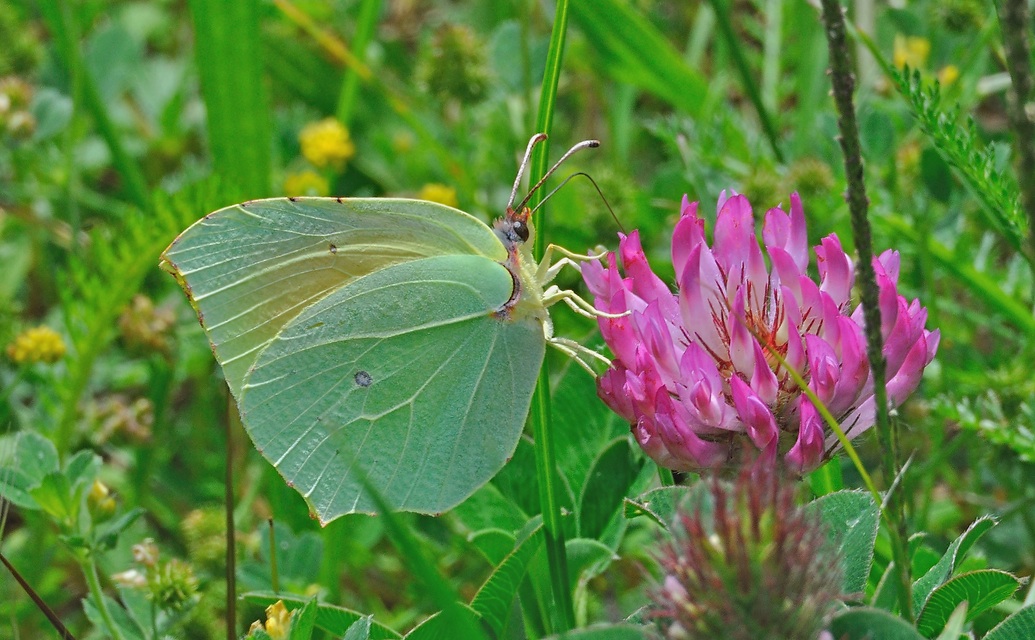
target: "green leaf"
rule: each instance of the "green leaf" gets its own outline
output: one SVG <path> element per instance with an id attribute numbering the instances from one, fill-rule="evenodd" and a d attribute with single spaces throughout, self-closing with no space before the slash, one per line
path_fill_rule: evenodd
<path id="1" fill-rule="evenodd" d="M 1029 640 L 1035 636 L 1035 605 L 1029 605 L 1011 615 L 985 635 L 983 640 Z"/>
<path id="2" fill-rule="evenodd" d="M 112 549 L 116 545 L 118 536 L 123 532 L 142 515 L 147 512 L 144 508 L 136 507 L 116 518 L 112 520 L 101 523 L 97 528 L 96 537 L 99 547 L 103 550 L 107 550 Z"/>
<path id="3" fill-rule="evenodd" d="M 658 524 L 667 529 L 670 525 L 675 514 L 676 507 L 688 496 L 691 488 L 684 486 L 675 486 L 673 487 L 663 487 L 649 491 L 633 499 L 626 499 L 624 513 L 626 518 L 631 519 L 637 517 L 644 516 L 653 520 Z"/>
<path id="4" fill-rule="evenodd" d="M 289 640 L 310 640 L 313 634 L 317 616 L 317 602 L 315 597 L 308 600 L 301 608 L 294 611 L 291 616 L 290 633 Z"/>
<path id="5" fill-rule="evenodd" d="M 464 636 L 458 635 L 457 617 L 462 617 L 465 626 L 469 628 L 477 628 L 480 623 L 480 619 L 475 611 L 465 605 L 459 605 L 453 617 L 448 617 L 439 612 L 426 619 L 404 636 L 405 640 L 455 640 Z"/>
<path id="6" fill-rule="evenodd" d="M 543 540 L 541 525 L 533 535 L 524 540 L 512 553 L 499 564 L 477 593 L 471 603 L 471 608 L 480 615 L 483 622 L 488 625 L 496 637 L 500 637 L 510 616 L 512 604 L 532 559 L 542 546 Z"/>
<path id="7" fill-rule="evenodd" d="M 628 432 L 628 425 L 623 422 L 598 399 L 595 380 L 579 366 L 570 366 L 558 382 L 552 396 L 552 408 L 558 465 L 567 480 L 574 495 L 581 496 L 599 453 L 616 438 Z M 531 483 L 524 479 L 526 485 Z"/>
<path id="8" fill-rule="evenodd" d="M 566 541 L 566 547 L 568 558 L 569 584 L 575 585 L 584 580 L 600 574 L 618 557 L 610 547 L 594 539 L 584 538 L 577 538 Z"/>
<path id="9" fill-rule="evenodd" d="M 351 625 L 344 636 L 343 640 L 371 640 L 371 632 L 372 616 L 366 616 L 361 618 Z"/>
<path id="10" fill-rule="evenodd" d="M 967 619 L 968 602 L 961 602 L 953 611 L 936 640 L 958 640 L 963 635 Z"/>
<path id="11" fill-rule="evenodd" d="M 828 532 L 828 536 L 835 546 L 842 561 L 844 575 L 842 589 L 845 594 L 856 594 L 864 591 L 872 563 L 876 538 L 879 525 L 879 509 L 869 494 L 855 491 L 839 491 L 819 497 L 807 506 L 808 511 L 818 512 Z"/>
<path id="12" fill-rule="evenodd" d="M 924 638 L 917 630 L 903 620 L 883 610 L 862 607 L 850 609 L 834 617 L 827 630 L 838 640 L 920 640 Z"/>
<path id="13" fill-rule="evenodd" d="M 138 627 L 125 609 L 114 600 L 106 596 L 102 596 L 111 615 L 112 621 L 124 640 L 148 640 L 143 631 Z M 82 604 L 87 618 L 97 629 L 106 630 L 108 626 L 100 612 L 92 600 L 84 597 Z"/>
<path id="14" fill-rule="evenodd" d="M 1021 584 L 1016 577 L 1004 571 L 994 570 L 982 570 L 963 574 L 955 577 L 939 587 L 930 595 L 917 621 L 917 628 L 926 637 L 931 638 L 945 626 L 954 609 L 964 602 L 969 604 L 966 620 L 970 621 L 989 609 L 1011 597 Z"/>
<path id="15" fill-rule="evenodd" d="M 967 553 L 980 537 L 996 524 L 996 520 L 989 516 L 983 516 L 977 520 L 962 534 L 952 543 L 937 564 L 913 583 L 913 605 L 914 611 L 921 611 L 925 605 L 932 592 L 949 578 Z"/>
<path id="16" fill-rule="evenodd" d="M 67 478 L 63 473 L 53 472 L 46 475 L 38 485 L 29 492 L 31 497 L 39 507 L 50 516 L 67 526 L 73 524 L 73 517 L 77 512 L 77 505 L 73 504 L 71 497 L 71 489 Z"/>
<path id="17" fill-rule="evenodd" d="M 486 529 L 471 534 L 469 540 L 493 566 L 499 565 L 515 547 L 516 539 L 515 535 L 509 531 L 497 529 Z"/>
<path id="18" fill-rule="evenodd" d="M 317 609 L 315 626 L 320 629 L 335 637 L 343 636 L 352 625 L 365 616 L 358 612 L 342 607 L 325 603 L 317 603 Z M 298 609 L 305 605 L 310 599 L 288 594 L 265 592 L 249 592 L 241 595 L 241 599 L 265 607 L 282 600 L 288 610 Z M 400 638 L 400 634 L 382 624 L 372 621 L 370 631 L 370 640 L 392 640 Z"/>
<path id="19" fill-rule="evenodd" d="M 623 437 L 615 440 L 599 454 L 592 467 L 580 498 L 580 536 L 586 538 L 600 538 L 609 522 L 619 514 L 625 498 L 643 465 L 643 460 L 630 445 L 629 437 Z"/>
<path id="20" fill-rule="evenodd" d="M 54 444 L 48 439 L 32 431 L 23 431 L 0 437 L 0 495 L 16 506 L 26 509 L 38 509 L 42 507 L 31 497 L 31 491 L 40 485 L 46 476 L 59 471 L 59 458 Z"/>

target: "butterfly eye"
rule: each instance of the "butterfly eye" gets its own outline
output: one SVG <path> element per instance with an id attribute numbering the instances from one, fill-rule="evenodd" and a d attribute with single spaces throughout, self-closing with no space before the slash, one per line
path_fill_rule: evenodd
<path id="1" fill-rule="evenodd" d="M 512 228 L 514 234 L 523 242 L 527 241 L 529 237 L 529 232 L 528 228 L 526 224 L 520 221 L 514 221 Z"/>

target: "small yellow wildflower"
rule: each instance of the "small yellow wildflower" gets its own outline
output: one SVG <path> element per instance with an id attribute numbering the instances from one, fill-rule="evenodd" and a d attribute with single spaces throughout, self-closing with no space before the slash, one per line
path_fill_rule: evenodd
<path id="1" fill-rule="evenodd" d="M 14 362 L 19 364 L 39 362 L 54 363 L 61 359 L 66 354 L 66 347 L 59 333 L 45 326 L 39 326 L 25 330 L 14 339 L 6 348 L 7 355 Z"/>
<path id="2" fill-rule="evenodd" d="M 457 194 L 455 189 L 446 185 L 435 183 L 428 183 L 423 186 L 417 196 L 420 199 L 436 202 L 454 208 L 458 206 Z"/>
<path id="3" fill-rule="evenodd" d="M 347 128 L 337 120 L 333 118 L 326 119 L 306 125 L 299 134 L 302 155 L 314 165 L 320 168 L 330 166 L 340 170 L 344 165 L 355 153 L 355 148 Z"/>
<path id="4" fill-rule="evenodd" d="M 924 67 L 930 53 L 931 45 L 928 39 L 916 36 L 904 36 L 897 33 L 894 40 L 894 51 L 893 56 L 894 64 L 897 68 L 901 69 L 908 65 L 912 69 L 919 69 Z"/>
<path id="5" fill-rule="evenodd" d="M 249 629 L 249 636 L 250 638 L 255 630 L 262 629 L 271 637 L 275 640 L 281 640 L 285 639 L 289 636 L 291 612 L 288 612 L 282 601 L 280 600 L 266 608 L 266 613 L 267 619 L 264 626 L 260 621 L 253 622 Z"/>
<path id="6" fill-rule="evenodd" d="M 938 74 L 938 81 L 943 87 L 951 84 L 959 78 L 960 74 L 958 67 L 950 63 L 941 69 Z"/>
<path id="7" fill-rule="evenodd" d="M 103 519 L 113 514 L 115 510 L 116 506 L 115 500 L 107 486 L 96 478 L 87 496 L 87 503 L 90 510 L 95 516 Z"/>
<path id="8" fill-rule="evenodd" d="M 285 176 L 284 183 L 284 190 L 287 195 L 292 196 L 325 196 L 329 194 L 330 188 L 328 180 L 323 176 L 316 172 L 309 170 L 305 170 L 297 173 L 290 173 Z"/>

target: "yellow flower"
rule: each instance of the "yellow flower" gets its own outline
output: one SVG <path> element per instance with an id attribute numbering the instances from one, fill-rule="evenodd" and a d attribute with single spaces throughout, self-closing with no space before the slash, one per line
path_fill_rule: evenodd
<path id="1" fill-rule="evenodd" d="M 455 189 L 446 185 L 435 183 L 428 183 L 423 186 L 418 194 L 417 198 L 446 205 L 454 208 L 458 206 L 457 194 Z"/>
<path id="2" fill-rule="evenodd" d="M 87 503 L 90 510 L 94 515 L 102 519 L 112 515 L 116 507 L 115 498 L 111 496 L 110 489 L 99 480 L 95 479 L 87 497 Z"/>
<path id="3" fill-rule="evenodd" d="M 299 134 L 302 155 L 315 166 L 321 168 L 329 166 L 339 169 L 355 154 L 355 148 L 350 138 L 347 128 L 334 118 L 328 118 L 323 120 L 306 125 Z"/>
<path id="4" fill-rule="evenodd" d="M 938 74 L 938 81 L 943 87 L 951 84 L 959 78 L 960 74 L 958 67 L 952 64 L 949 64 L 941 69 Z"/>
<path id="5" fill-rule="evenodd" d="M 931 50 L 931 45 L 928 39 L 916 36 L 904 36 L 897 33 L 894 40 L 894 49 L 893 58 L 895 66 L 900 69 L 908 65 L 912 69 L 919 69 L 924 67 Z"/>
<path id="6" fill-rule="evenodd" d="M 290 622 L 291 614 L 284 605 L 283 601 L 279 600 L 275 603 L 266 608 L 266 613 L 267 619 L 265 625 L 265 630 L 267 634 L 275 640 L 281 640 L 287 638 L 290 627 Z"/>
<path id="7" fill-rule="evenodd" d="M 306 170 L 296 173 L 290 173 L 285 176 L 284 183 L 284 190 L 288 196 L 325 196 L 329 194 L 330 188 L 328 180 L 320 174 L 310 170 Z"/>
<path id="8" fill-rule="evenodd" d="M 26 363 L 41 362 L 53 363 L 61 359 L 66 354 L 66 347 L 60 335 L 56 331 L 45 326 L 39 326 L 25 330 L 14 339 L 6 348 L 7 355 L 14 362 L 20 364 Z"/>

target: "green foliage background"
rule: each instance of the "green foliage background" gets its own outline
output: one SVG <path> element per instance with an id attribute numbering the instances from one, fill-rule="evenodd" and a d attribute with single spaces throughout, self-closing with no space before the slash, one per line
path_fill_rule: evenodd
<path id="1" fill-rule="evenodd" d="M 439 607 L 419 589 L 378 518 L 346 517 L 321 530 L 236 427 L 227 431 L 227 399 L 202 331 L 176 283 L 157 269 L 158 256 L 179 231 L 209 211 L 240 200 L 285 193 L 285 181 L 306 170 L 320 175 L 332 196 L 414 195 L 433 182 L 453 188 L 460 208 L 489 220 L 505 205 L 519 154 L 533 130 L 553 15 L 550 4 L 517 0 L 461 2 L 139 0 L 0 4 L 0 163 L 0 345 L 43 323 L 61 333 L 68 352 L 57 364 L 0 362 L 0 427 L 5 437 L 28 431 L 44 436 L 64 464 L 83 450 L 97 456 L 96 477 L 115 492 L 117 518 L 133 512 L 107 546 L 77 546 L 71 532 L 96 531 L 109 516 L 98 512 L 63 524 L 49 511 L 14 507 L 0 526 L 3 552 L 69 625 L 86 638 L 98 619 L 80 606 L 92 566 L 111 595 L 110 575 L 134 568 L 131 545 L 153 537 L 164 558 L 185 558 L 198 581 L 185 613 L 165 621 L 183 637 L 219 637 L 224 625 L 222 535 L 225 451 L 232 451 L 239 558 L 237 591 L 272 589 L 267 517 L 275 520 L 280 587 L 367 613 L 391 629 L 407 630 Z M 917 549 L 918 576 L 981 514 L 1001 516 L 968 562 L 1030 576 L 1035 565 L 1035 420 L 1031 257 L 1004 108 L 1007 84 L 994 6 L 974 0 L 928 1 L 897 8 L 877 4 L 857 43 L 857 104 L 877 248 L 902 252 L 901 291 L 924 302 L 943 342 L 920 391 L 899 413 L 903 450 L 913 455 L 906 482 L 911 530 L 926 532 L 931 557 Z M 707 213 L 723 188 L 748 194 L 758 214 L 801 193 L 813 242 L 834 231 L 851 247 L 823 31 L 816 10 L 806 2 L 574 0 L 555 110 L 552 151 L 590 136 L 604 143 L 569 166 L 591 174 L 619 219 L 615 221 L 590 183 L 576 177 L 543 207 L 550 241 L 576 251 L 615 244 L 618 228 L 639 229 L 652 262 L 665 278 L 670 231 L 684 193 Z M 600 548 L 584 549 L 575 605 L 580 622 L 623 619 L 643 604 L 654 526 L 620 518 L 621 498 L 645 490 L 650 472 L 598 487 L 616 459 L 644 463 L 628 445 L 624 427 L 595 399 L 591 380 L 552 353 L 565 508 L 579 516 L 570 533 L 594 539 L 621 559 L 603 562 Z M 399 517 L 451 586 L 468 601 L 492 570 L 490 528 L 518 530 L 537 512 L 535 489 L 522 480 L 532 457 L 527 441 L 502 475 L 458 510 L 439 518 Z M 305 125 L 329 117 L 347 125 L 356 153 L 341 169 L 313 167 L 301 154 L 297 135 Z M 0 578 L 0 635 L 36 638 L 48 624 L 20 587 Z M 556 332 L 599 347 L 593 325 L 563 309 L 555 313 Z M 1006 605 L 983 612 L 973 624 L 980 634 L 1005 617 Z M 890 554 L 879 538 L 871 591 Z M 239 629 L 262 616 L 258 604 L 244 604 Z M 867 436 L 859 448 L 872 467 L 879 458 Z M 859 484 L 848 465 L 845 484 Z"/>

